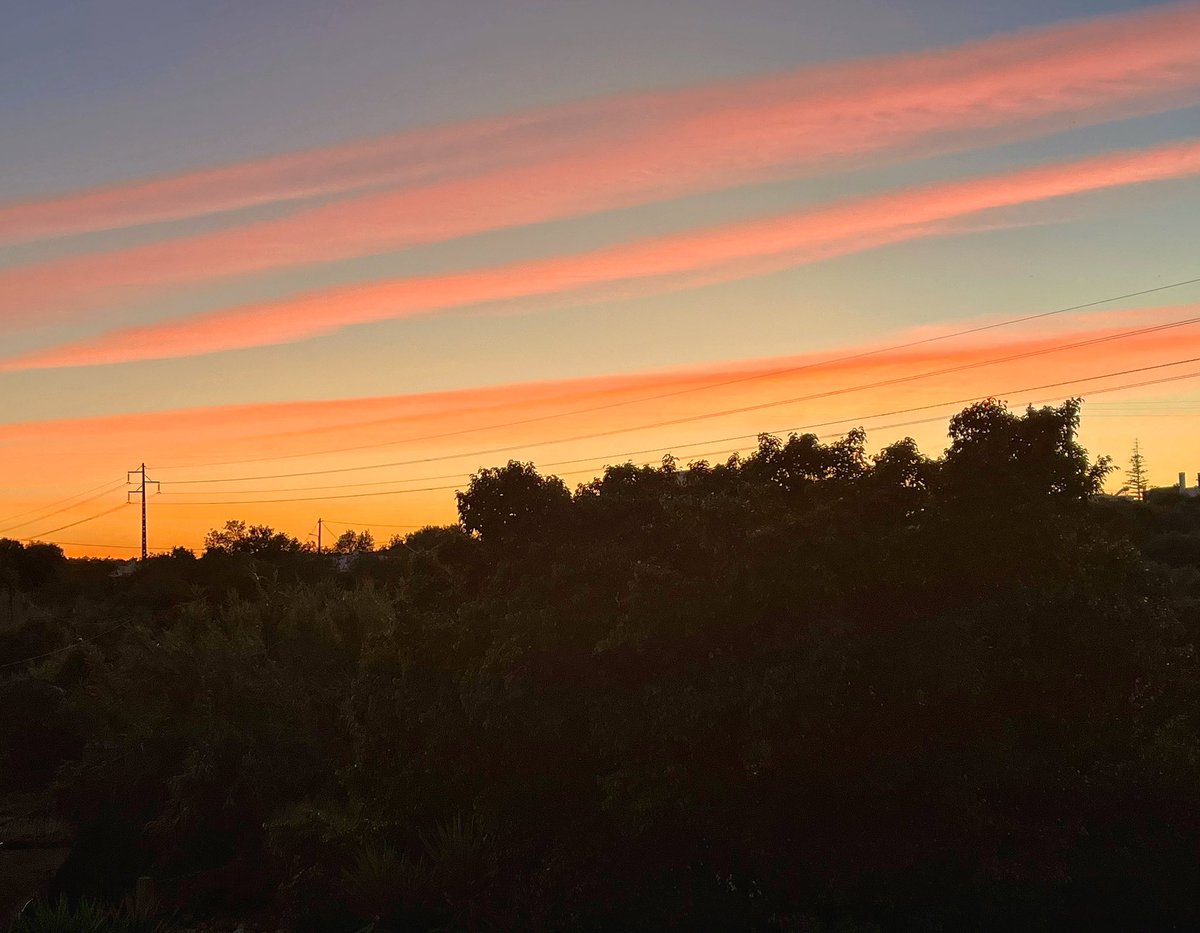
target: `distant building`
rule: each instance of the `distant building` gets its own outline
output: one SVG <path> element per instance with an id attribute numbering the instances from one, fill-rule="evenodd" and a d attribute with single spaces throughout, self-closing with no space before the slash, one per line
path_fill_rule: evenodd
<path id="1" fill-rule="evenodd" d="M 338 572 L 345 573 L 351 572 L 361 556 L 361 552 L 351 552 L 349 553 L 334 553 L 330 555 L 333 563 Z"/>
<path id="2" fill-rule="evenodd" d="M 1193 497 L 1200 495 L 1200 473 L 1196 473 L 1196 486 L 1190 487 L 1187 484 L 1187 474 L 1184 472 L 1179 472 L 1176 490 L 1179 494 L 1186 496 Z"/>

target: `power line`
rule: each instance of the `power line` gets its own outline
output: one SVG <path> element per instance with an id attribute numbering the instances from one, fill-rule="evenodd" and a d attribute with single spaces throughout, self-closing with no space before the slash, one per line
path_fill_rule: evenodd
<path id="1" fill-rule="evenodd" d="M 1134 398 L 1095 403 L 1093 407 L 1107 410 L 1112 409 L 1134 410 L 1145 407 L 1152 407 L 1156 408 L 1169 407 L 1178 408 L 1182 410 L 1190 410 L 1200 407 L 1200 400 L 1184 398 L 1172 398 L 1151 397 L 1147 398 Z"/>
<path id="2" fill-rule="evenodd" d="M 125 484 L 119 481 L 114 485 L 110 484 L 109 488 L 98 494 L 31 519 L 12 525 L 0 530 L 5 532 L 39 522 L 59 514 L 69 511 L 107 496 Z"/>
<path id="3" fill-rule="evenodd" d="M 227 505 L 262 504 L 296 502 L 310 502 L 354 498 L 361 498 L 409 493 L 443 491 L 457 489 L 457 485 L 414 488 L 399 490 L 388 490 L 373 492 L 324 496 L 265 499 L 248 499 L 205 501 L 199 502 L 167 502 L 162 505 L 175 507 L 194 506 Z"/>
<path id="4" fill-rule="evenodd" d="M 110 486 L 114 488 L 117 485 L 109 481 L 83 491 L 35 508 L 12 514 L 0 520 L 0 522 L 8 522 L 14 519 L 45 510 L 89 494 L 96 491 Z"/>
<path id="5" fill-rule="evenodd" d="M 140 545 L 133 545 L 91 542 L 73 542 L 69 541 L 37 539 L 39 543 L 51 544 L 63 547 L 77 547 L 100 548 L 140 551 Z M 180 545 L 170 546 L 152 546 L 149 551 L 153 554 L 166 554 Z M 24 541 L 33 539 L 20 539 Z"/>
<path id="6" fill-rule="evenodd" d="M 777 435 L 799 431 L 805 428 L 819 427 L 858 420 L 860 418 L 844 418 L 805 426 L 691 442 L 670 447 L 660 447 L 607 455 L 613 457 L 662 452 L 682 447 L 699 446 L 706 444 L 755 439 L 764 433 Z M 997 394 L 1006 395 L 1049 388 L 1057 388 L 1078 382 L 1162 368 L 1200 360 L 1185 360 L 1168 363 L 1031 387 Z M 1146 387 L 1200 377 L 1200 371 L 1095 389 L 1092 394 Z M 865 416 L 864 418 L 880 417 L 973 402 L 990 396 L 966 398 Z M 942 414 L 936 416 L 872 426 L 869 430 L 885 430 L 939 422 L 945 418 Z M 419 529 L 427 525 L 365 522 L 324 521 L 325 523 L 349 527 L 353 526 Z M 139 546 L 59 541 L 54 543 L 64 546 L 97 547 L 132 550 L 137 550 Z M 748 445 L 741 445 L 737 447 L 695 452 L 688 457 L 695 458 L 737 453 Z M 1060 397 L 1055 396 L 1029 400 L 1027 404 L 1039 404 L 1055 400 Z M 177 503 L 181 505 L 206 505 L 239 504 L 244 502 L 232 503 L 211 502 L 207 503 Z M 600 460 L 592 457 L 557 462 L 563 464 Z M 822 439 L 841 435 L 841 431 L 830 434 L 819 435 Z M 592 472 L 591 470 L 578 470 L 564 475 Z M 154 549 L 165 552 L 171 549 L 163 547 Z M 254 500 L 245 500 L 244 504 L 256 504 Z M 268 500 L 273 501 L 306 501 L 302 500 Z M 545 468 L 556 464 L 542 464 Z M 402 493 L 415 490 L 397 490 Z M 446 489 L 457 487 L 440 487 Z"/>
<path id="7" fill-rule="evenodd" d="M 419 529 L 427 526 L 424 525 L 412 524 L 395 524 L 379 522 L 372 522 L 366 523 L 361 521 L 357 522 L 351 522 L 337 521 L 325 519 L 324 524 L 331 524 L 351 528 L 359 526 L 369 527 L 402 528 Z"/>
<path id="8" fill-rule="evenodd" d="M 560 439 L 530 443 L 519 447 L 507 446 L 475 451 L 380 464 L 251 476 L 181 480 L 176 482 L 193 485 L 238 482 L 337 474 L 491 455 L 508 451 L 597 438 L 752 412 L 785 405 L 828 398 L 868 389 L 883 388 L 916 381 L 933 376 L 946 375 L 1003 363 L 1074 349 L 1183 326 L 1200 323 L 1200 316 L 1179 321 L 1166 323 L 1008 355 L 894 378 L 750 405 L 647 423 L 635 426 L 588 433 Z"/>
<path id="9" fill-rule="evenodd" d="M 914 413 L 976 402 L 984 398 L 1053 389 L 1101 379 L 1163 369 L 1167 367 L 1200 362 L 1200 357 L 1186 359 L 1022 388 L 988 395 L 979 395 L 865 415 L 840 418 L 789 428 L 761 433 L 781 434 L 876 418 Z M 225 500 L 198 502 L 170 502 L 163 505 L 188 506 L 260 504 L 361 498 L 458 489 L 459 485 L 414 488 L 325 496 L 261 499 Z M 1159 379 L 1095 389 L 1091 394 L 1097 394 L 1200 377 L 1199 371 Z M 759 434 L 746 434 L 695 442 L 676 446 L 697 446 L 708 443 L 719 443 L 755 437 Z M 885 425 L 872 428 L 877 430 L 906 425 Z M 667 446 L 640 452 L 672 449 Z M 522 448 L 502 448 L 501 450 L 513 450 Z M 247 490 L 246 494 L 253 494 L 254 490 Z M 571 472 L 590 472 L 583 470 Z"/>
<path id="10" fill-rule="evenodd" d="M 351 522 L 322 520 L 324 524 L 332 524 L 345 527 L 423 529 L 430 524 L 397 524 L 368 521 Z M 880 425 L 872 425 L 870 430 L 885 430 L 933 423 L 945 420 L 943 415 L 935 416 Z M 1109 391 L 1138 387 L 1183 379 L 1200 377 L 1200 372 L 1124 386 L 1108 387 L 1096 391 Z M 694 458 L 700 458 L 737 453 L 748 447 L 744 444 L 737 447 L 697 452 L 689 455 L 689 463 L 697 462 Z M 706 443 L 715 443 L 722 439 L 715 439 L 668 447 L 653 448 L 610 456 L 623 456 L 641 453 L 658 453 L 689 446 L 700 446 Z M 46 542 L 66 546 L 107 547 L 134 550 L 139 548 L 135 545 L 109 545 L 94 543 L 62 542 Z M 777 435 L 796 431 L 801 428 L 793 428 L 729 437 L 725 441 L 756 439 L 764 433 Z M 820 440 L 842 436 L 841 431 L 819 435 Z M 578 470 L 560 475 L 573 475 L 595 472 L 592 470 Z M 182 505 L 217 505 L 233 503 L 178 503 Z M 562 463 L 582 462 L 586 460 L 597 460 L 601 458 L 581 458 L 573 461 L 562 461 Z M 1028 404 L 1038 404 L 1052 399 L 1031 400 Z M 161 547 L 156 549 L 164 554 L 172 548 Z M 245 500 L 246 504 L 256 504 L 255 500 Z M 271 500 L 276 501 L 301 501 L 297 500 Z M 972 400 L 977 400 L 987 396 L 980 396 Z M 956 401 L 942 404 L 958 404 Z M 542 464 L 543 468 L 553 464 Z M 441 487 L 447 489 L 458 487 Z M 310 532 L 308 537 L 315 536 Z M 844 419 L 848 421 L 857 419 Z M 398 490 L 403 492 L 411 490 Z"/>
<path id="11" fill-rule="evenodd" d="M 460 471 L 446 474 L 356 483 L 284 487 L 260 489 L 235 490 L 230 493 L 250 495 L 268 493 L 330 490 L 384 486 L 390 486 L 397 483 L 424 482 L 459 479 L 468 476 L 467 472 Z M 574 458 L 565 460 L 540 462 L 539 467 L 543 469 L 576 464 L 599 462 L 619 457 L 626 457 L 663 452 L 712 443 L 712 439 L 700 441 Z M 204 494 L 193 490 L 162 493 L 167 496 Z M 355 524 L 324 519 L 324 524 L 351 525 Z M 755 438 L 763 431 L 758 433 L 737 436 L 743 438 Z M 394 525 L 393 527 L 425 527 L 417 525 Z M 178 504 L 167 501 L 166 505 Z M 706 454 L 694 454 L 701 457 Z"/>
<path id="12" fill-rule="evenodd" d="M 863 416 L 837 419 L 798 427 L 677 444 L 672 447 L 658 447 L 607 455 L 611 457 L 639 455 L 713 443 L 725 443 L 756 438 L 762 433 L 775 434 L 794 433 L 801 430 L 920 411 L 974 402 L 990 396 L 974 396 Z M 991 397 L 1058 388 L 1087 381 L 1156 370 L 1192 362 L 1200 362 L 1200 358 L 1192 358 L 1067 380 L 998 393 L 993 393 Z M 1104 387 L 1093 390 L 1091 395 L 1153 386 L 1200 377 L 1199 371 Z M 881 425 L 872 425 L 870 430 L 886 430 L 942 421 L 943 415 Z M 369 522 L 354 523 L 335 521 L 329 523 L 346 526 L 361 525 L 366 527 L 420 528 L 425 526 Z M 138 546 L 76 542 L 53 542 L 65 546 L 96 547 L 136 550 Z M 733 448 L 697 452 L 689 456 L 696 458 L 740 452 L 746 445 Z M 118 506 L 113 509 L 45 533 L 45 535 L 92 520 L 123 507 Z M 256 500 L 242 500 L 235 503 L 212 502 L 174 503 L 168 504 L 191 505 L 256 504 Z M 595 456 L 542 465 L 549 466 L 601 460 Z M 1027 404 L 1037 404 L 1052 401 L 1060 396 L 1055 396 L 1030 400 Z M 306 500 L 265 500 L 270 501 L 318 501 L 322 496 Z M 44 536 L 19 539 L 24 541 L 39 540 Z M 397 490 L 398 493 L 430 490 Z M 589 470 L 579 470 L 572 473 L 593 472 Z M 434 487 L 447 490 L 458 487 Z M 356 495 L 337 498 L 356 498 Z M 838 435 L 821 435 L 827 437 Z"/>
<path id="13" fill-rule="evenodd" d="M 108 482 L 81 492 L 33 509 L 7 516 L 3 521 L 8 522 L 24 516 L 42 512 L 64 503 L 71 502 L 68 506 L 45 514 L 41 514 L 27 521 L 21 521 L 3 528 L 0 532 L 6 531 L 39 521 L 80 505 L 93 501 L 115 490 L 125 484 L 120 481 L 114 482 Z M 99 494 L 77 502 L 72 501 L 97 490 L 102 490 Z"/>
<path id="14" fill-rule="evenodd" d="M 395 479 L 345 484 L 259 488 L 252 490 L 243 490 L 247 493 L 271 493 L 328 489 L 353 488 L 363 488 L 393 484 L 399 481 Z M 463 474 L 459 473 L 452 473 L 433 476 L 414 477 L 403 480 L 404 482 L 433 481 L 455 478 Z M 160 494 L 168 497 L 204 494 L 203 490 L 186 489 L 178 491 L 169 490 Z M 230 494 L 244 491 L 238 490 L 225 490 Z M 172 482 L 166 485 L 177 485 Z"/>
<path id="15" fill-rule="evenodd" d="M 125 508 L 128 503 L 123 503 L 104 511 L 96 514 L 40 533 L 36 535 L 17 539 L 25 542 L 41 541 L 47 536 L 72 527 L 83 524 Z"/>
<path id="16" fill-rule="evenodd" d="M 302 453 L 221 461 L 198 464 L 157 467 L 168 470 L 274 461 L 357 451 L 439 439 L 490 430 L 521 426 L 559 418 L 591 413 L 644 402 L 660 400 L 700 391 L 835 365 L 1033 321 L 1084 309 L 1199 283 L 1200 276 L 1162 285 L 1043 312 L 1009 319 L 879 348 L 760 373 L 756 373 L 657 394 L 528 418 L 380 443 L 326 449 Z M 391 418 L 355 423 L 354 427 L 391 423 L 400 419 Z"/>
<path id="17" fill-rule="evenodd" d="M 64 547 L 68 546 L 73 547 L 90 547 L 129 550 L 139 550 L 141 545 L 130 545 L 90 542 L 47 541 L 42 543 L 52 544 Z M 153 550 L 170 550 L 167 548 L 156 548 Z"/>
<path id="18" fill-rule="evenodd" d="M 254 495 L 268 493 L 297 492 L 390 486 L 398 483 L 425 482 L 460 479 L 470 474 L 459 471 L 451 473 L 352 483 L 264 488 L 228 491 L 232 494 Z M 635 456 L 660 453 L 717 442 L 714 438 L 700 441 L 609 453 L 556 461 L 539 461 L 538 466 L 543 469 L 576 464 L 610 461 L 614 458 Z M 716 440 L 734 440 L 746 438 L 752 439 L 763 433 L 784 433 L 799 429 L 790 428 L 730 437 Z M 1098 406 L 1126 404 L 1122 402 L 1106 403 L 1099 402 L 1089 405 L 1089 416 L 1094 417 L 1100 414 L 1105 414 L 1109 409 L 1098 412 L 1094 409 Z M 203 491 L 191 490 L 162 493 L 166 496 L 182 496 L 203 494 Z M 326 519 L 325 524 L 351 525 L 355 523 L 338 522 Z M 390 527 L 425 527 L 414 525 L 396 525 Z M 857 420 L 856 418 L 846 418 L 833 423 Z M 702 453 L 688 456 L 703 456 L 708 454 Z M 1200 411 L 1200 401 L 1194 403 Z M 1087 379 L 1104 378 L 1097 375 Z M 1109 387 L 1098 391 L 1110 391 Z M 893 425 L 880 426 L 886 428 Z M 945 405 L 958 403 L 949 402 Z M 939 417 L 930 420 L 937 421 Z M 508 448 L 514 450 L 523 448 Z"/>
<path id="19" fill-rule="evenodd" d="M 229 494 L 256 494 L 301 491 L 311 491 L 388 486 L 398 483 L 419 482 L 430 482 L 463 478 L 470 474 L 461 471 L 451 473 L 356 483 L 266 488 L 229 491 Z M 703 445 L 714 441 L 700 441 L 589 456 L 557 461 L 543 461 L 538 464 L 542 469 L 581 463 L 598 462 L 618 457 L 626 457 L 663 452 L 683 448 Z M 187 490 L 178 492 L 165 492 L 165 496 L 203 495 L 203 491 Z M 325 519 L 325 523 L 346 525 L 354 523 L 339 522 Z M 755 438 L 763 431 L 738 437 Z M 395 527 L 425 527 L 414 525 L 396 525 Z M 176 504 L 167 501 L 167 505 Z"/>
<path id="20" fill-rule="evenodd" d="M 366 530 L 378 527 L 383 528 L 419 529 L 429 527 L 429 524 L 394 524 L 363 520 L 356 522 L 337 522 L 325 520 L 325 524 L 332 524 L 354 529 L 361 527 Z M 736 453 L 746 448 L 746 444 L 739 447 L 702 451 L 689 455 L 689 463 L 698 462 L 696 458 L 701 458 Z M 943 420 L 939 416 L 915 422 L 905 422 L 898 425 L 882 425 L 877 428 L 882 429 Z M 557 474 L 559 476 L 565 476 L 596 473 L 594 469 L 581 469 Z M 669 448 L 655 448 L 654 451 L 665 451 Z M 698 442 L 689 446 L 696 446 L 705 442 Z M 760 435 L 746 435 L 745 437 L 757 437 Z M 543 469 L 550 464 L 542 464 Z M 442 487 L 447 489 L 458 487 Z M 836 435 L 823 435 L 827 437 Z"/>
<path id="21" fill-rule="evenodd" d="M 461 489 L 461 484 L 457 484 L 429 487 L 412 488 L 397 490 L 384 490 L 375 492 L 309 497 L 269 499 L 253 499 L 195 502 L 170 502 L 165 505 L 180 506 L 198 506 L 260 504 L 321 501 L 326 501 L 355 498 L 362 498 L 425 492 L 435 492 Z M 594 473 L 594 469 L 582 469 L 558 474 L 564 476 L 588 473 Z M 352 523 L 336 523 L 352 527 Z M 392 527 L 421 527 L 419 526 L 397 526 Z M 470 474 L 461 474 L 462 479 Z"/>

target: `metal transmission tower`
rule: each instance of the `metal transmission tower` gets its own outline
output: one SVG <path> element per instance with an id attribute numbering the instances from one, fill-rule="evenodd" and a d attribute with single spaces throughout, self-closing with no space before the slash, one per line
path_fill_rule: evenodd
<path id="1" fill-rule="evenodd" d="M 156 492 L 159 486 L 158 482 L 147 478 L 146 473 L 146 467 L 144 461 L 137 470 L 127 472 L 127 482 L 133 482 L 132 477 L 136 475 L 141 478 L 137 489 L 127 491 L 127 502 L 129 496 L 136 495 L 140 496 L 141 512 L 141 559 L 146 559 L 148 555 L 147 536 L 147 485 L 152 484 L 156 486 Z"/>

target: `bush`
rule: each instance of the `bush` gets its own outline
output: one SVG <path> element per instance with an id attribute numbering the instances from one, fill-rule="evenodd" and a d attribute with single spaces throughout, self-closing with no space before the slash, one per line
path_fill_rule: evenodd
<path id="1" fill-rule="evenodd" d="M 172 933 L 176 928 L 173 923 L 165 919 L 143 916 L 131 910 L 111 910 L 91 901 L 84 900 L 73 906 L 66 898 L 61 898 L 54 903 L 35 902 L 24 909 L 9 929 L 9 933 Z"/>
<path id="2" fill-rule="evenodd" d="M 422 529 L 344 574 L 319 556 L 283 546 L 164 560 L 167 589 L 105 576 L 50 613 L 56 643 L 121 604 L 131 624 L 72 653 L 60 712 L 86 740 L 56 773 L 59 803 L 81 833 L 62 887 L 72 894 L 122 891 L 142 872 L 188 879 L 194 902 L 232 913 L 273 903 L 299 929 L 671 929 L 974 929 L 1198 926 L 1200 824 L 1200 608 L 1190 537 L 1200 511 L 1184 504 L 1094 502 L 1105 470 L 1074 443 L 1075 404 L 1015 414 L 991 401 L 955 417 L 947 454 L 926 459 L 909 440 L 869 457 L 861 430 L 831 444 L 812 436 L 762 439 L 755 453 L 718 464 L 617 465 L 573 494 L 524 463 L 479 473 L 462 497 L 462 529 Z M 1174 566 L 1149 565 L 1130 539 L 1175 554 Z M 23 701 L 34 715 L 50 697 L 34 691 Z"/>

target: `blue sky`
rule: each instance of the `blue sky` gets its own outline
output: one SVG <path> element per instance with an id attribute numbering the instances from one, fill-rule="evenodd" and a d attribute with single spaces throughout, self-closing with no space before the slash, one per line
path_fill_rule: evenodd
<path id="1" fill-rule="evenodd" d="M 733 2 L 558 2 L 262 3 L 8 3 L 0 39 L 0 103 L 5 129 L 0 178 L 0 424 L 27 435 L 33 425 L 208 408 L 505 389 L 516 383 L 642 377 L 883 344 L 921 330 L 1039 312 L 1198 275 L 1200 172 L 1183 166 L 1200 131 L 1200 50 L 1187 51 L 1185 31 L 1155 26 L 1179 47 L 1155 64 L 1155 42 L 1130 39 L 1128 72 L 1095 66 L 1126 27 L 1098 39 L 1087 30 L 1121 13 L 1131 36 L 1149 22 L 1200 23 L 1200 6 L 1067 0 L 1033 3 L 740 0 Z M 303 218 L 362 197 L 366 229 L 382 221 L 369 202 L 404 189 L 397 180 L 327 190 L 307 198 L 267 196 L 229 210 L 190 209 L 162 220 L 83 224 L 52 235 L 21 229 L 23 202 L 67 222 L 107 185 L 117 191 L 291 155 L 321 154 L 391 134 L 504 121 L 549 107 L 608 120 L 604 106 L 622 95 L 640 102 L 613 125 L 643 146 L 663 186 L 526 221 L 463 222 L 459 231 L 375 243 L 279 263 L 246 232 L 276 222 L 292 225 L 282 239 L 321 237 Z M 614 287 L 583 298 L 566 290 L 490 303 L 469 300 L 431 313 L 375 315 L 348 291 L 510 270 L 517 279 L 562 258 L 578 264 L 643 243 L 661 251 L 694 235 L 730 237 L 767 219 L 841 210 L 875 212 L 900 195 L 936 199 L 947 186 L 990 178 L 1000 191 L 1043 169 L 1056 175 L 1049 194 L 1017 197 L 937 221 L 945 228 L 885 236 L 877 243 L 830 246 L 825 255 L 658 289 Z M 943 144 L 883 146 L 868 160 L 828 158 L 808 166 L 771 153 L 771 129 L 737 125 L 737 94 L 746 93 L 746 112 L 788 104 L 765 76 L 813 73 L 817 84 L 853 60 L 877 75 L 915 63 L 904 84 L 953 54 L 1004 91 L 1005 73 L 988 64 L 1013 34 L 1036 38 L 1059 26 L 1077 32 L 1034 55 L 1037 69 L 1060 68 L 1057 109 L 1038 124 L 1036 91 L 1011 99 L 1013 127 Z M 244 318 L 327 300 L 331 311 L 317 333 L 259 334 L 247 343 L 179 349 L 179 333 L 225 314 L 238 331 Z M 656 155 L 653 146 L 709 119 L 708 94 L 725 102 L 718 133 L 734 127 L 772 163 L 765 174 L 694 164 L 723 155 L 718 146 Z M 267 257 L 254 272 L 202 274 L 205 240 L 252 243 Z M 183 265 L 194 242 L 197 272 L 181 284 L 143 283 L 136 257 L 165 243 Z M 608 181 L 587 171 L 549 184 L 556 197 L 583 204 Z M 1118 180 L 1072 188 L 1086 160 L 1108 160 Z M 581 126 L 581 157 L 609 150 L 605 126 Z M 1123 445 L 1137 424 L 1109 416 L 1099 443 Z M 924 120 L 920 98 L 898 104 L 895 120 Z M 1155 305 L 1200 302 L 1200 288 L 1165 294 Z M 109 294 L 103 281 L 109 261 L 129 278 Z M 1106 111 L 1105 95 L 1120 97 L 1141 81 L 1151 88 Z M 535 178 L 512 196 L 519 206 L 542 195 Z M 447 178 L 470 186 L 474 170 L 446 168 Z M 116 358 L 87 355 L 113 341 L 123 346 Z M 571 164 L 545 154 L 546 172 L 567 172 Z M 1075 84 L 1099 103 L 1071 104 Z M 835 106 L 820 125 L 841 133 Z M 701 179 L 672 189 L 676 171 Z M 932 112 L 940 106 L 936 81 L 927 87 Z M 622 119 L 647 122 L 643 140 Z M 1137 310 L 1148 302 L 1132 300 L 1105 308 Z M 822 252 L 811 236 L 797 249 Z"/>

